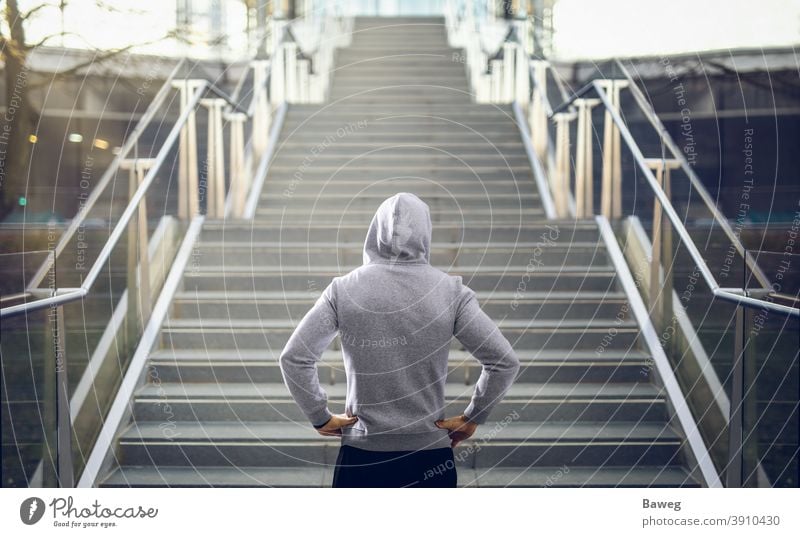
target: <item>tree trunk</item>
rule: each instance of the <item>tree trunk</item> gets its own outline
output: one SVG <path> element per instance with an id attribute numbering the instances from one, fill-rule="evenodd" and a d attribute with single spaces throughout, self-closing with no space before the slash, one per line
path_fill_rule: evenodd
<path id="1" fill-rule="evenodd" d="M 24 196 L 28 179 L 31 145 L 29 137 L 33 132 L 34 113 L 29 100 L 27 54 L 23 24 L 16 0 L 7 0 L 6 18 L 11 33 L 5 42 L 1 52 L 5 65 L 5 100 L 6 110 L 0 122 L 0 220 L 5 219 L 14 208 L 19 196 Z"/>

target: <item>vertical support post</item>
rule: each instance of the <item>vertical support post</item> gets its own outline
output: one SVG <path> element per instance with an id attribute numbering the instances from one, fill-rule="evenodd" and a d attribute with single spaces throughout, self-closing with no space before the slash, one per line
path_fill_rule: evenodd
<path id="1" fill-rule="evenodd" d="M 273 65 L 270 78 L 270 96 L 272 104 L 276 106 L 286 101 L 285 55 L 285 47 L 282 45 L 277 48 L 273 57 Z"/>
<path id="2" fill-rule="evenodd" d="M 495 103 L 500 101 L 502 97 L 502 60 L 491 60 L 490 63 L 491 68 L 490 81 L 489 102 Z"/>
<path id="3" fill-rule="evenodd" d="M 128 224 L 127 235 L 127 265 L 126 269 L 128 298 L 127 305 L 127 313 L 125 319 L 126 336 L 125 347 L 127 356 L 132 356 L 139 338 L 139 328 L 141 296 L 139 288 L 138 267 L 137 220 L 141 219 L 140 213 L 131 218 Z M 128 169 L 129 177 L 129 199 L 134 195 L 138 183 L 135 168 L 135 159 L 122 164 Z"/>
<path id="4" fill-rule="evenodd" d="M 269 137 L 270 110 L 270 106 L 267 94 L 267 78 L 269 70 L 269 61 L 263 60 L 258 60 L 251 63 L 254 73 L 255 102 L 253 116 L 253 133 L 252 131 L 254 163 L 259 162 L 261 156 L 266 149 Z M 276 74 L 277 73 L 273 73 L 273 81 Z"/>
<path id="5" fill-rule="evenodd" d="M 655 196 L 653 209 L 652 254 L 650 272 L 649 300 L 654 323 L 658 329 L 663 331 L 667 329 L 668 323 L 674 323 L 674 316 L 672 299 L 673 281 L 673 272 L 672 267 L 674 260 L 672 233 L 672 226 L 669 218 L 665 216 L 661 202 Z M 649 168 L 655 172 L 655 179 L 671 202 L 671 170 L 679 167 L 680 163 L 674 159 L 664 159 L 652 158 L 645 160 Z M 672 337 L 664 343 L 666 352 L 671 352 Z M 661 277 L 662 271 L 664 276 L 662 281 Z"/>
<path id="6" fill-rule="evenodd" d="M 672 295 L 674 286 L 673 269 L 675 255 L 673 249 L 672 228 L 672 224 L 670 220 L 662 211 L 662 256 L 664 280 L 663 287 L 662 299 L 664 326 L 665 330 L 676 322 Z M 664 162 L 663 188 L 668 200 L 671 202 L 671 169 L 678 166 L 677 161 Z M 671 355 L 675 341 L 675 337 L 665 338 L 666 352 Z"/>
<path id="7" fill-rule="evenodd" d="M 612 217 L 612 183 L 615 172 L 614 167 L 614 148 L 613 146 L 615 138 L 613 135 L 614 127 L 610 111 L 606 110 L 604 115 L 603 148 L 603 163 L 601 177 L 601 214 L 610 220 Z M 606 91 L 613 106 L 613 91 L 610 91 L 614 84 L 614 80 L 604 80 L 599 82 L 603 91 Z"/>
<path id="8" fill-rule="evenodd" d="M 575 174 L 576 190 L 575 197 L 577 218 L 587 218 L 594 213 L 593 202 L 593 157 L 591 109 L 601 101 L 597 99 L 576 99 L 575 103 L 578 111 L 576 159 L 576 167 Z"/>
<path id="9" fill-rule="evenodd" d="M 128 345 L 135 345 L 139 337 L 139 327 L 138 322 L 140 318 L 143 326 L 148 321 L 151 314 L 151 302 L 149 260 L 149 234 L 147 218 L 146 197 L 138 203 L 137 215 L 130 220 L 128 227 L 128 256 L 127 267 L 128 313 L 126 318 L 128 341 Z M 143 183 L 146 172 L 153 165 L 153 159 L 127 159 L 121 162 L 121 169 L 127 169 L 129 173 L 129 198 L 132 198 L 139 186 Z M 131 352 L 133 347 L 128 347 Z"/>
<path id="10" fill-rule="evenodd" d="M 533 60 L 532 64 L 534 72 L 534 86 L 532 94 L 531 119 L 531 134 L 536 155 L 542 163 L 546 163 L 548 150 L 547 110 L 545 109 L 546 91 L 546 78 L 547 62 L 540 60 Z"/>
<path id="11" fill-rule="evenodd" d="M 146 199 L 146 195 L 140 202 L 138 208 L 138 238 L 139 250 L 138 254 L 139 262 L 139 267 L 140 309 L 143 325 L 149 320 L 151 313 L 151 305 L 149 261 L 149 237 Z M 143 183 L 146 170 L 149 169 L 152 163 L 149 159 L 137 159 L 135 168 L 136 174 L 136 190 Z"/>
<path id="12" fill-rule="evenodd" d="M 512 102 L 515 84 L 514 85 L 515 63 L 515 45 L 510 42 L 505 42 L 503 48 L 503 58 L 502 63 L 503 67 L 502 84 L 503 89 L 502 98 L 502 102 Z"/>
<path id="13" fill-rule="evenodd" d="M 559 217 L 563 218 L 568 216 L 568 193 L 570 190 L 570 151 L 569 128 L 569 122 L 572 118 L 572 114 L 564 112 L 556 114 L 554 118 L 556 122 L 556 166 L 557 176 L 555 198 L 556 209 Z"/>
<path id="14" fill-rule="evenodd" d="M 182 219 L 190 219 L 199 214 L 198 183 L 197 148 L 196 118 L 194 109 L 189 114 L 186 123 L 181 131 L 179 141 L 179 155 L 178 216 Z M 178 88 L 180 92 L 180 113 L 184 112 L 193 95 L 201 85 L 205 83 L 203 80 L 187 79 L 173 82 L 174 87 Z"/>
<path id="15" fill-rule="evenodd" d="M 286 91 L 285 100 L 290 103 L 298 102 L 297 73 L 297 44 L 292 42 L 284 44 L 285 55 Z"/>
<path id="16" fill-rule="evenodd" d="M 652 223 L 652 245 L 650 269 L 650 279 L 649 300 L 651 308 L 651 315 L 658 330 L 663 330 L 663 322 L 664 316 L 662 296 L 668 291 L 661 284 L 662 227 L 663 222 L 662 205 L 656 196 L 654 200 Z M 655 176 L 660 188 L 663 189 L 664 167 L 661 161 L 655 162 Z"/>
<path id="17" fill-rule="evenodd" d="M 309 60 L 303 59 L 297 61 L 297 67 L 298 75 L 297 73 L 298 85 L 298 101 L 302 103 L 306 103 L 310 101 L 309 94 L 310 96 L 309 77 L 310 64 Z"/>
<path id="18" fill-rule="evenodd" d="M 72 426 L 70 414 L 70 402 L 67 365 L 66 360 L 64 306 L 60 304 L 56 310 L 56 335 L 55 339 L 57 391 L 57 469 L 59 486 L 63 488 L 75 488 L 72 452 Z"/>
<path id="19" fill-rule="evenodd" d="M 59 391 L 57 375 L 55 364 L 57 359 L 58 315 L 57 306 L 51 305 L 47 311 L 47 317 L 44 323 L 44 338 L 42 347 L 44 351 L 44 358 L 46 366 L 43 370 L 41 392 L 42 422 L 41 457 L 42 469 L 42 486 L 50 488 L 58 486 L 59 479 L 58 458 L 58 427 Z M 58 288 L 58 282 L 57 259 L 55 253 L 55 248 L 51 248 L 49 255 L 51 266 L 49 296 L 56 296 Z"/>
<path id="20" fill-rule="evenodd" d="M 515 95 L 514 100 L 524 107 L 528 107 L 529 87 L 529 77 L 530 77 L 528 61 L 523 46 L 514 47 L 516 52 L 515 67 Z"/>
<path id="21" fill-rule="evenodd" d="M 249 184 L 247 182 L 247 178 L 250 174 L 246 174 L 244 160 L 244 124 L 246 120 L 246 115 L 242 113 L 231 113 L 227 115 L 230 128 L 230 188 L 232 193 L 233 199 L 232 213 L 234 218 L 242 218 L 243 216 Z"/>
<path id="22" fill-rule="evenodd" d="M 214 98 L 201 100 L 201 104 L 206 107 L 208 114 L 208 130 L 206 164 L 207 199 L 206 214 L 211 218 L 222 218 L 224 214 L 225 182 L 224 175 L 224 150 L 222 116 L 222 110 L 226 103 L 223 99 Z"/>
<path id="23" fill-rule="evenodd" d="M 621 218 L 622 214 L 622 188 L 621 153 L 621 134 L 618 126 L 613 124 L 612 134 L 614 139 L 613 144 L 613 154 L 612 197 L 612 218 L 617 219 Z M 616 111 L 619 112 L 620 108 L 620 92 L 622 88 L 627 86 L 627 81 L 615 80 L 612 88 L 613 104 Z"/>
<path id="24" fill-rule="evenodd" d="M 745 342 L 745 312 L 743 306 L 738 305 L 736 311 L 736 323 L 733 362 L 732 367 L 732 377 L 729 424 L 728 429 L 728 463 L 726 469 L 726 486 L 730 488 L 738 488 L 742 487 L 743 453 L 742 449 L 743 439 L 743 420 L 742 407 L 744 387 L 744 363 L 743 365 Z"/>

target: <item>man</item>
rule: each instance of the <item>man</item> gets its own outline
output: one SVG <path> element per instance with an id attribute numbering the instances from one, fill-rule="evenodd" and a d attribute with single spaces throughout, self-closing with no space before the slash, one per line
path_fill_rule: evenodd
<path id="1" fill-rule="evenodd" d="M 322 434 L 342 437 L 333 480 L 333 487 L 378 486 L 455 487 L 457 478 L 452 449 L 475 433 L 476 428 L 487 420 L 493 407 L 502 399 L 519 370 L 519 362 L 509 342 L 480 307 L 474 291 L 463 284 L 460 276 L 452 276 L 430 265 L 431 223 L 428 205 L 411 193 L 398 193 L 383 202 L 372 219 L 363 248 L 363 265 L 343 276 L 334 278 L 298 325 L 280 355 L 280 366 L 286 385 L 310 422 Z M 448 368 L 448 352 L 453 335 L 482 363 L 482 371 L 468 406 L 460 416 L 444 418 L 444 391 Z M 340 337 L 347 381 L 345 414 L 332 414 L 318 379 L 317 362 L 338 332 Z"/>

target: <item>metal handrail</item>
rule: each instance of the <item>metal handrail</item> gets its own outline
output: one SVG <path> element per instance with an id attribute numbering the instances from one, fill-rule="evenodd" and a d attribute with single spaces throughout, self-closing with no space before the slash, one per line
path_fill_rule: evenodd
<path id="1" fill-rule="evenodd" d="M 248 119 L 255 115 L 255 99 L 246 110 L 231 96 L 211 82 L 203 80 L 173 127 L 149 170 L 126 207 L 123 213 L 80 287 L 67 290 L 61 295 L 57 289 L 53 296 L 0 309 L 0 318 L 5 318 L 77 300 L 87 295 L 102 269 L 104 263 L 111 254 L 139 203 L 143 199 L 145 192 L 159 171 L 166 157 L 192 113 L 199 106 L 202 96 L 207 92 L 213 93 L 216 97 L 224 101 L 229 111 L 244 114 Z M 109 183 L 119 171 L 122 164 L 165 101 L 180 71 L 186 63 L 185 57 L 175 66 L 140 119 L 131 135 L 126 141 L 88 198 L 60 238 L 54 249 L 56 259 L 61 254 L 107 187 Z M 31 295 L 31 290 L 36 289 L 47 274 L 50 263 L 44 262 L 26 288 L 27 297 Z M 261 89 L 268 84 L 272 65 L 270 61 L 261 88 L 254 88 L 254 92 Z M 237 95 L 242 90 L 239 84 L 234 90 Z M 246 78 L 246 74 L 241 77 L 240 83 Z M 251 158 L 249 151 L 247 156 Z"/>
<path id="2" fill-rule="evenodd" d="M 79 299 L 87 295 L 125 230 L 134 213 L 138 210 L 139 204 L 155 178 L 173 145 L 179 137 L 181 131 L 208 88 L 209 82 L 201 81 L 195 93 L 171 130 L 161 149 L 155 159 L 154 164 L 147 173 L 133 195 L 89 272 L 86 278 L 78 288 L 73 288 L 63 294 L 28 302 L 0 310 L 0 318 L 4 318 L 57 305 L 65 304 Z"/>
<path id="3" fill-rule="evenodd" d="M 745 249 L 724 216 L 699 178 L 687 161 L 683 153 L 679 149 L 661 121 L 648 102 L 628 70 L 617 58 L 615 62 L 620 69 L 629 83 L 628 87 L 632 92 L 638 106 L 659 135 L 660 139 L 669 150 L 691 182 L 693 189 L 697 191 L 699 195 L 721 228 L 737 250 L 740 256 L 744 257 L 748 266 L 760 284 L 768 288 L 770 284 L 766 276 L 757 264 L 756 260 L 744 255 Z"/>
<path id="4" fill-rule="evenodd" d="M 763 309 L 780 313 L 794 317 L 800 317 L 800 309 L 738 294 L 737 291 L 745 291 L 726 288 L 722 288 L 716 280 L 672 205 L 669 198 L 653 174 L 641 151 L 618 112 L 609 100 L 607 94 L 595 79 L 591 84 L 619 131 L 634 159 L 641 170 L 648 184 L 661 204 L 663 209 L 677 232 L 714 296 L 746 307 Z"/>
<path id="5" fill-rule="evenodd" d="M 649 105 L 627 70 L 621 63 L 619 65 L 625 75 L 639 107 L 655 129 L 661 141 L 670 151 L 682 170 L 686 175 L 717 223 L 743 258 L 745 249 L 736 235 L 695 172 L 693 171 L 663 124 Z M 574 102 L 593 90 L 605 96 L 605 93 L 596 86 L 597 81 L 593 80 L 584 85 L 565 101 L 548 113 L 548 117 L 552 119 L 555 115 L 573 109 Z M 747 256 L 746 263 L 762 287 L 770 287 L 770 282 L 757 263 L 751 256 Z M 608 109 L 610 105 L 607 100 L 603 99 L 604 106 Z"/>
<path id="6" fill-rule="evenodd" d="M 89 196 L 58 241 L 54 249 L 56 257 L 60 255 L 106 188 L 108 184 L 117 174 L 122 163 L 136 144 L 144 131 L 149 125 L 156 112 L 161 106 L 166 98 L 179 71 L 187 61 L 182 58 L 171 72 L 142 116 L 130 136 L 123 144 L 120 150 Z M 48 264 L 44 263 L 35 274 L 28 285 L 28 289 L 38 287 L 49 269 Z"/>
<path id="7" fill-rule="evenodd" d="M 552 107 L 547 96 L 546 88 L 538 88 L 532 66 L 527 71 L 529 80 L 533 87 L 538 89 L 548 118 L 552 120 L 556 115 L 567 112 L 574 112 L 574 102 L 592 91 L 597 93 L 613 121 L 620 131 L 627 145 L 670 219 L 702 273 L 714 296 L 750 307 L 759 307 L 793 316 L 800 316 L 800 310 L 754 298 L 735 293 L 728 289 L 722 288 L 713 276 L 693 241 L 675 212 L 670 201 L 654 176 L 641 151 L 603 89 L 598 84 L 597 80 L 590 81 L 569 96 L 564 95 L 562 85 L 558 85 L 564 99 L 557 107 Z M 661 121 L 649 105 L 627 69 L 618 60 L 614 60 L 624 75 L 639 107 L 655 129 L 661 141 L 670 151 L 711 213 L 714 219 L 741 255 L 761 286 L 771 287 L 768 279 L 752 257 L 744 255 L 745 249 L 716 205 L 702 182 L 690 166 Z M 517 46 L 523 47 L 517 35 L 514 40 Z M 548 144 L 548 158 L 552 152 L 552 144 Z M 526 58 L 530 64 L 530 57 L 525 53 Z"/>

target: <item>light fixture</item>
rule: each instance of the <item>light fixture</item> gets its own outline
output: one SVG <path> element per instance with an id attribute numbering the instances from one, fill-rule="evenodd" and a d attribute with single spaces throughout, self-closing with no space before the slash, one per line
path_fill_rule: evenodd
<path id="1" fill-rule="evenodd" d="M 97 138 L 93 141 L 93 146 L 99 149 L 107 149 L 109 146 L 109 142 L 105 140 Z"/>
<path id="2" fill-rule="evenodd" d="M 77 133 L 70 133 L 68 136 L 68 141 L 74 143 L 79 143 L 83 141 L 83 137 L 81 134 Z"/>
<path id="3" fill-rule="evenodd" d="M 30 134 L 28 138 L 29 142 L 33 144 L 37 143 L 38 139 L 38 136 L 34 134 Z"/>

